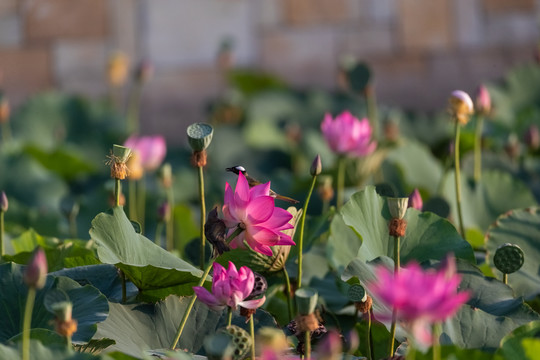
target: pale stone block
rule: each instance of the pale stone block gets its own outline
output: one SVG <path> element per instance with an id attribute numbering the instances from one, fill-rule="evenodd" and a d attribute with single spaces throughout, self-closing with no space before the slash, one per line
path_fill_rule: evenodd
<path id="1" fill-rule="evenodd" d="M 338 23 L 349 19 L 349 5 L 354 5 L 354 2 L 349 0 L 283 0 L 282 4 L 284 12 L 284 16 L 287 23 L 296 26 L 317 25 L 329 23 Z"/>
<path id="2" fill-rule="evenodd" d="M 112 50 L 118 50 L 128 55 L 135 63 L 140 57 L 141 38 L 143 34 L 143 29 L 139 25 L 139 12 L 141 9 L 137 0 L 109 0 L 108 6 L 109 16 L 109 43 Z"/>
<path id="3" fill-rule="evenodd" d="M 299 86 L 322 86 L 326 88 L 335 84 L 336 78 L 337 60 L 335 34 L 330 28 L 310 28 L 302 29 L 279 30 L 265 33 L 261 41 L 261 64 L 263 69 L 279 75 L 289 82 Z"/>
<path id="4" fill-rule="evenodd" d="M 539 34 L 538 25 L 538 20 L 534 14 L 535 13 L 509 13 L 509 14 L 489 16 L 485 24 L 486 44 L 490 46 L 505 45 L 520 45 L 528 43 L 535 44 L 538 39 Z"/>
<path id="5" fill-rule="evenodd" d="M 249 0 L 233 0 L 229 1 L 215 0 L 182 0 L 146 0 L 145 4 L 147 16 L 146 22 L 147 28 L 145 47 L 153 62 L 158 66 L 179 66 L 210 65 L 215 63 L 218 50 L 221 43 L 224 39 L 232 39 L 234 56 L 237 64 L 244 64 L 249 63 L 255 58 L 255 46 L 254 21 Z"/>
<path id="6" fill-rule="evenodd" d="M 281 1 L 277 0 L 256 0 L 256 5 L 257 25 L 258 25 L 264 28 L 277 26 L 283 22 L 282 12 Z"/>
<path id="7" fill-rule="evenodd" d="M 394 50 L 394 35 L 390 24 L 378 26 L 374 24 L 374 25 L 362 27 L 353 27 L 343 31 L 340 35 L 338 51 L 339 55 L 353 55 L 359 57 L 375 55 L 388 54 L 392 53 Z"/>
<path id="8" fill-rule="evenodd" d="M 401 44 L 405 49 L 424 50 L 441 50 L 450 48 L 453 44 L 454 40 L 453 31 L 453 15 L 450 5 L 450 0 L 399 0 L 399 29 L 401 40 Z"/>
<path id="9" fill-rule="evenodd" d="M 74 85 L 78 92 L 84 91 L 83 84 L 87 84 L 89 89 L 94 89 L 97 87 L 105 89 L 106 83 L 106 69 L 108 57 L 105 42 L 92 40 L 82 41 L 66 40 L 57 42 L 53 48 L 54 68 L 55 78 L 62 88 L 67 89 L 73 89 Z"/>
<path id="10" fill-rule="evenodd" d="M 479 0 L 454 0 L 455 16 L 455 36 L 457 44 L 461 47 L 468 47 L 483 46 L 484 35 L 482 24 L 483 16 Z"/>
<path id="11" fill-rule="evenodd" d="M 10 13 L 12 14 L 0 15 L 0 47 L 5 47 L 20 46 L 22 43 L 22 31 L 19 17 L 14 13 Z"/>

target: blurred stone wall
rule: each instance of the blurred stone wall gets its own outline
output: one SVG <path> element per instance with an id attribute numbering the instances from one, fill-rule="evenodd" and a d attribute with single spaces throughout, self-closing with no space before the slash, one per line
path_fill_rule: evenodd
<path id="1" fill-rule="evenodd" d="M 369 62 L 373 67 L 379 100 L 389 104 L 428 110 L 443 107 L 448 93 L 457 87 L 472 92 L 480 81 L 496 80 L 515 64 L 533 61 L 538 39 L 540 0 L 0 0 L 0 68 L 3 74 L 1 85 L 15 104 L 37 91 L 55 88 L 96 96 L 106 94 L 105 70 L 109 54 L 116 50 L 124 51 L 136 62 L 144 57 L 154 64 L 155 76 L 144 92 L 144 131 L 170 133 L 178 130 L 178 124 L 204 120 L 203 103 L 210 97 L 217 96 L 224 88 L 223 76 L 216 65 L 216 55 L 220 44 L 227 38 L 232 40 L 235 65 L 262 69 L 279 75 L 294 86 L 334 89 L 337 85 L 336 68 L 343 55 L 352 55 Z"/>

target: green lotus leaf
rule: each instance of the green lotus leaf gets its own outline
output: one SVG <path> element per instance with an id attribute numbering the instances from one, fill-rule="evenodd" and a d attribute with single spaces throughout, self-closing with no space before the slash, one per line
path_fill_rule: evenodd
<path id="1" fill-rule="evenodd" d="M 95 356 L 91 354 L 77 352 L 74 350 L 66 347 L 52 346 L 48 344 L 44 344 L 39 340 L 30 339 L 30 360 L 95 360 L 99 359 L 104 360 L 111 360 L 112 358 L 106 355 L 99 356 Z M 0 344 L 0 359 L 22 359 L 22 352 L 19 345 L 11 346 Z"/>
<path id="2" fill-rule="evenodd" d="M 67 277 L 55 277 L 48 274 L 46 284 L 43 289 L 37 291 L 34 309 L 33 311 L 31 328 L 53 329 L 52 321 L 54 316 L 44 307 L 44 299 L 47 293 L 51 289 L 63 290 L 68 296 L 73 305 L 73 318 L 78 321 L 78 328 L 71 338 L 75 342 L 85 342 L 91 339 L 97 328 L 96 323 L 104 321 L 108 313 L 108 303 L 105 297 L 97 289 L 90 285 L 82 286 Z M 5 341 L 21 332 L 23 315 L 27 296 L 27 287 L 23 285 L 23 267 L 12 263 L 0 264 L 0 305 L 0 317 L 3 321 L 0 327 L 0 341 Z"/>
<path id="3" fill-rule="evenodd" d="M 494 267 L 493 257 L 497 248 L 503 244 L 508 243 L 517 245 L 523 250 L 525 258 L 523 266 L 517 271 L 508 275 L 508 283 L 514 290 L 518 296 L 532 297 L 540 293 L 540 208 L 536 207 L 531 208 L 512 210 L 498 217 L 496 221 L 489 228 L 485 237 L 485 243 L 487 251 L 487 255 L 486 259 L 496 275 L 501 276 L 501 272 Z"/>
<path id="4" fill-rule="evenodd" d="M 386 199 L 377 194 L 374 187 L 368 186 L 364 190 L 354 194 L 332 221 L 327 249 L 328 260 L 334 268 L 342 271 L 353 259 L 357 258 L 365 262 L 383 255 L 393 257 L 393 238 L 389 236 L 388 225 L 390 215 Z M 421 212 L 409 207 L 405 216 L 407 223 L 407 232 L 400 244 L 400 259 L 403 264 L 413 259 L 419 261 L 443 259 L 450 252 L 454 253 L 456 257 L 474 262 L 474 255 L 470 244 L 463 240 L 451 223 L 444 219 L 430 212 Z"/>
<path id="5" fill-rule="evenodd" d="M 132 225 L 121 207 L 116 207 L 106 213 L 101 213 L 93 220 L 90 235 L 97 245 L 97 254 L 100 261 L 106 264 L 113 264 L 124 272 L 126 276 L 139 290 L 139 298 L 148 301 L 156 301 L 164 298 L 171 294 L 184 295 L 193 294 L 192 287 L 197 285 L 203 272 L 188 263 L 168 252 L 145 237 L 135 232 Z"/>
<path id="6" fill-rule="evenodd" d="M 117 343 L 109 348 L 135 356 L 146 350 L 170 348 L 175 338 L 178 327 L 185 311 L 190 301 L 189 297 L 179 297 L 172 295 L 161 301 L 154 304 L 130 304 L 126 305 L 110 303 L 110 314 L 106 321 L 100 324 L 96 333 L 95 337 L 104 337 L 114 339 Z M 215 333 L 219 328 L 226 326 L 227 318 L 227 310 L 220 312 L 212 310 L 200 301 L 196 301 L 177 346 L 181 349 L 185 349 L 194 353 L 198 352 L 202 347 L 205 336 Z M 255 324 L 256 328 L 263 326 L 276 326 L 272 317 L 266 312 L 259 309 L 255 315 Z M 232 324 L 248 329 L 245 319 L 235 313 Z"/>
<path id="7" fill-rule="evenodd" d="M 540 350 L 539 346 L 540 344 L 540 321 L 533 321 L 529 323 L 519 327 L 504 337 L 501 341 L 500 347 L 497 351 L 497 353 L 507 359 L 518 359 L 531 360 L 536 359 Z"/>

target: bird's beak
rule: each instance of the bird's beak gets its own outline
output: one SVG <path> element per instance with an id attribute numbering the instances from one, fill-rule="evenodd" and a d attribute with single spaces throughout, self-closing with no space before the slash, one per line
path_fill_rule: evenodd
<path id="1" fill-rule="evenodd" d="M 225 169 L 227 170 L 225 171 L 234 172 L 232 167 L 229 167 Z"/>

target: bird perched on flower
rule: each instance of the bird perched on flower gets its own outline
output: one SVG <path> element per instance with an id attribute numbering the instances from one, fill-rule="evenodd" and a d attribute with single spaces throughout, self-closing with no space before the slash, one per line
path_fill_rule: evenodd
<path id="1" fill-rule="evenodd" d="M 250 188 L 254 187 L 254 186 L 262 184 L 261 182 L 255 179 L 249 175 L 248 174 L 245 168 L 242 166 L 237 165 L 237 166 L 226 168 L 227 171 L 235 173 L 237 175 L 240 173 L 242 173 L 248 182 Z M 299 201 L 292 198 L 277 194 L 276 192 L 270 189 L 270 191 L 269 195 L 274 198 L 288 202 L 293 204 L 297 204 Z"/>

